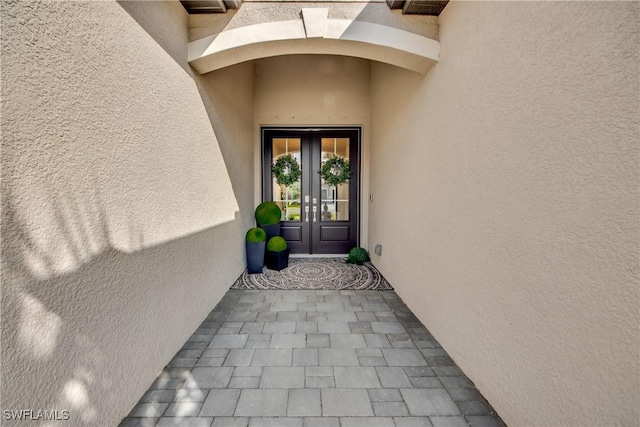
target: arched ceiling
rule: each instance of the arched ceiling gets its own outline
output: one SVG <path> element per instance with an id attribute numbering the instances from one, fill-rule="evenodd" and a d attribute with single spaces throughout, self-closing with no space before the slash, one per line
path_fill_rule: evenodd
<path id="1" fill-rule="evenodd" d="M 364 5 L 354 12 L 353 5 L 345 6 L 339 3 L 324 7 L 311 3 L 301 3 L 296 13 L 287 12 L 275 2 L 266 11 L 263 3 L 259 12 L 249 17 L 252 11 L 246 2 L 235 14 L 236 22 L 231 21 L 214 33 L 189 42 L 188 59 L 193 68 L 200 73 L 205 73 L 246 61 L 273 56 L 296 54 L 322 54 L 352 56 L 387 63 L 424 74 L 438 61 L 440 45 L 436 38 L 426 36 L 415 24 L 404 26 L 402 20 L 384 4 Z M 296 6 L 288 2 L 288 9 Z M 373 15 L 367 8 L 375 8 Z"/>

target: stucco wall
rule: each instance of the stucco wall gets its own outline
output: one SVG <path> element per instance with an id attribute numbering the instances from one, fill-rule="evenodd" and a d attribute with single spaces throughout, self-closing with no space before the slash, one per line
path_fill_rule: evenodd
<path id="1" fill-rule="evenodd" d="M 369 61 L 356 58 L 320 55 L 291 55 L 257 60 L 255 67 L 255 99 L 254 110 L 255 132 L 255 202 L 261 201 L 261 152 L 260 127 L 275 125 L 298 126 L 362 126 L 361 157 L 362 161 L 361 194 L 368 195 L 369 115 L 369 67 Z M 366 196 L 361 198 L 361 230 L 368 230 L 368 206 Z M 361 245 L 367 246 L 367 235 L 363 232 L 361 236 Z"/>
<path id="2" fill-rule="evenodd" d="M 640 381 L 638 267 L 639 223 L 639 166 L 638 3 L 564 2 L 450 2 L 440 19 L 441 62 L 425 77 L 382 64 L 372 64 L 371 192 L 370 245 L 384 244 L 383 255 L 372 260 L 510 426 L 639 425 Z"/>
<path id="3" fill-rule="evenodd" d="M 186 61 L 187 14 L 178 2 L 47 2 L 2 1 L 2 132 L 2 409 L 70 410 L 71 421 L 63 425 L 116 425 L 126 415 L 161 370 L 210 311 L 244 267 L 243 236 L 250 223 L 253 198 L 253 68 L 250 64 L 200 77 L 193 74 Z"/>

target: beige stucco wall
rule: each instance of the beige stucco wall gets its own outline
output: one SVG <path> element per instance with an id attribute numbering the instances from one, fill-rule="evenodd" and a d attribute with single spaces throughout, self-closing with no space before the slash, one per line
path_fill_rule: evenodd
<path id="1" fill-rule="evenodd" d="M 2 323 L 2 409 L 69 410 L 72 420 L 61 425 L 116 425 L 127 414 L 161 370 L 211 310 L 244 267 L 243 236 L 250 223 L 253 200 L 253 66 L 247 64 L 199 78 L 187 66 L 187 15 L 179 2 L 47 2 L 2 1 Z"/>
<path id="2" fill-rule="evenodd" d="M 382 64 L 372 64 L 371 192 L 370 245 L 384 244 L 384 254 L 373 261 L 510 426 L 640 425 L 639 278 L 639 108 L 638 3 L 564 2 L 450 2 L 440 19 L 441 62 L 425 77 Z"/>
<path id="3" fill-rule="evenodd" d="M 258 60 L 255 66 L 255 96 L 254 111 L 255 133 L 255 202 L 261 201 L 261 142 L 260 127 L 277 125 L 296 126 L 357 126 L 362 128 L 361 155 L 362 162 L 361 175 L 361 194 L 368 195 L 369 118 L 369 83 L 369 61 L 357 58 L 319 55 L 292 55 Z M 367 245 L 368 210 L 368 204 L 364 195 L 361 199 L 361 245 Z"/>

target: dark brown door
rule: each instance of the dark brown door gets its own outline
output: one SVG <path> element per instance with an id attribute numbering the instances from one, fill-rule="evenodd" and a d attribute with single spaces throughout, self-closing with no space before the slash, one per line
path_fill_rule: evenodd
<path id="1" fill-rule="evenodd" d="M 283 211 L 282 226 L 282 234 L 288 242 L 292 253 L 333 254 L 342 254 L 347 252 L 358 244 L 359 199 L 359 184 L 360 166 L 359 158 L 360 130 L 356 128 L 324 129 L 288 129 L 262 128 L 263 152 L 263 200 L 276 201 Z M 320 171 L 322 163 L 334 156 L 339 156 L 349 161 L 351 173 L 349 182 L 333 186 L 321 180 Z M 288 154 L 295 158 L 301 166 L 301 178 L 290 186 L 278 185 L 272 174 L 272 165 L 278 158 Z"/>

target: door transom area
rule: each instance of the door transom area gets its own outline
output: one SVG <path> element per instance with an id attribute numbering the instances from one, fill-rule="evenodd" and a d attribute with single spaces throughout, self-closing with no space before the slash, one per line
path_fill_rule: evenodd
<path id="1" fill-rule="evenodd" d="M 263 201 L 273 201 L 279 205 L 283 212 L 281 234 L 287 240 L 292 253 L 325 254 L 343 254 L 358 245 L 359 222 L 360 128 L 298 129 L 294 128 L 262 128 L 263 163 L 262 167 Z M 300 166 L 301 172 L 299 179 L 290 185 L 278 184 L 272 173 L 272 167 L 275 161 L 288 155 L 295 159 Z M 322 165 L 330 159 L 339 157 L 349 164 L 351 174 L 348 182 L 332 185 L 322 178 L 320 172 Z"/>

